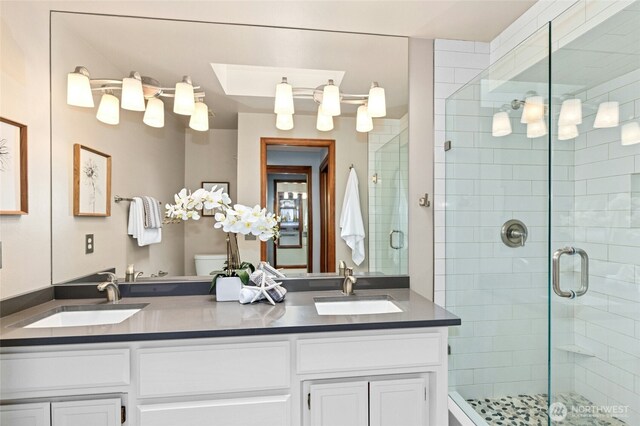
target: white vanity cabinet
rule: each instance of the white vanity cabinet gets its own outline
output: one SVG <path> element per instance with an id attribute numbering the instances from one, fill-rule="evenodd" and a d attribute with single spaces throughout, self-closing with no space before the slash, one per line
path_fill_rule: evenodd
<path id="1" fill-rule="evenodd" d="M 262 335 L 43 346 L 7 347 L 0 349 L 1 396 L 2 406 L 2 425 L 55 426 L 115 426 L 120 424 L 120 405 L 127 406 L 125 426 L 199 426 L 205 424 L 219 424 L 228 426 L 440 426 L 447 423 L 447 327 L 432 327 Z M 116 398 L 103 404 L 95 400 Z"/>
<path id="2" fill-rule="evenodd" d="M 104 399 L 78 400 L 36 403 L 13 404 L 0 406 L 0 425 L 15 426 L 121 426 L 121 400 L 117 398 L 106 398 Z"/>
<path id="3" fill-rule="evenodd" d="M 428 407 L 427 380 L 421 377 L 385 380 L 380 379 L 331 382 L 309 384 L 306 403 L 309 414 L 304 425 L 313 426 L 423 426 L 428 425 Z"/>

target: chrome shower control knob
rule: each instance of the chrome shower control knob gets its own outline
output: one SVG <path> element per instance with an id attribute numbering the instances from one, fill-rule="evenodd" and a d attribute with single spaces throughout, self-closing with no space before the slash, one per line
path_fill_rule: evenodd
<path id="1" fill-rule="evenodd" d="M 516 219 L 512 219 L 504 223 L 501 230 L 501 236 L 503 243 L 509 247 L 515 248 L 516 247 L 523 247 L 528 237 L 528 230 L 524 223 Z"/>

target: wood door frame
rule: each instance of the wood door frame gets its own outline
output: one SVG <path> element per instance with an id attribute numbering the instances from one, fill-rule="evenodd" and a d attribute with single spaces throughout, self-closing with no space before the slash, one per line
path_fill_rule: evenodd
<path id="1" fill-rule="evenodd" d="M 328 159 L 328 154 L 319 165 L 319 182 L 320 198 L 319 202 L 320 206 L 320 242 L 321 240 L 320 249 L 321 247 L 320 256 L 320 272 L 328 272 L 330 269 L 330 265 L 328 261 L 328 251 L 327 249 L 328 245 L 327 241 L 328 231 L 327 220 L 329 216 L 326 200 L 328 177 L 329 172 Z M 325 175 L 325 169 L 326 171 L 326 178 Z"/>
<path id="2" fill-rule="evenodd" d="M 328 217 L 328 226 L 330 230 L 328 237 L 328 251 L 327 262 L 329 266 L 328 272 L 335 272 L 336 240 L 335 211 L 335 176 L 336 154 L 335 139 L 311 139 L 289 138 L 275 138 L 261 137 L 260 141 L 261 197 L 261 205 L 265 206 L 267 195 L 267 150 L 270 145 L 290 146 L 320 148 L 327 148 L 328 154 L 327 153 L 329 168 L 328 191 L 327 197 L 330 211 L 335 212 Z M 261 260 L 266 261 L 267 255 L 267 247 L 265 242 L 261 242 Z"/>
<path id="3" fill-rule="evenodd" d="M 309 227 L 307 237 L 307 265 L 305 265 L 308 270 L 313 270 L 313 216 L 312 212 L 313 205 L 311 192 L 313 188 L 312 177 L 312 166 L 284 166 L 277 165 L 273 166 L 267 166 L 267 178 L 269 174 L 284 174 L 307 175 L 307 192 L 310 196 L 307 199 L 308 204 L 307 209 Z M 274 267 L 279 268 L 292 268 L 301 269 L 302 265 L 277 265 L 277 247 L 274 243 Z M 274 193 L 274 214 L 278 203 L 277 192 L 275 192 L 275 188 L 277 188 L 277 182 L 282 180 L 275 180 Z M 302 227 L 300 230 L 300 239 L 302 239 Z"/>

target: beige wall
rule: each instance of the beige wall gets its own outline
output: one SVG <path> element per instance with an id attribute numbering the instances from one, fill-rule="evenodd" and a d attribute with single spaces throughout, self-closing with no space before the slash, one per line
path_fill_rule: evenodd
<path id="1" fill-rule="evenodd" d="M 433 207 L 420 207 L 417 200 L 427 192 L 432 200 L 433 196 L 433 44 L 433 40 L 421 39 L 409 39 L 409 82 L 410 88 L 409 111 L 409 192 L 408 200 L 409 210 L 409 271 L 412 289 L 428 299 L 433 300 L 433 232 L 434 226 Z"/>
<path id="2" fill-rule="evenodd" d="M 21 216 L 0 216 L 0 240 L 2 244 L 2 268 L 0 272 L 0 297 L 5 298 L 47 286 L 50 282 L 51 265 L 50 258 L 49 133 L 49 65 L 48 44 L 49 36 L 48 9 L 44 7 L 33 8 L 33 4 L 25 2 L 4 2 L 0 3 L 0 116 L 17 121 L 28 126 L 29 150 L 28 176 L 29 180 L 29 214 Z"/>
<path id="3" fill-rule="evenodd" d="M 350 165 L 354 164 L 359 180 L 360 201 L 366 232 L 368 228 L 367 172 L 367 134 L 355 132 L 355 118 L 340 117 L 334 119 L 334 130 L 329 132 L 316 131 L 316 116 L 295 115 L 295 128 L 290 131 L 281 131 L 275 128 L 275 119 L 273 114 L 240 113 L 238 123 L 238 156 L 240 165 L 237 178 L 238 186 L 238 203 L 253 205 L 260 202 L 260 137 L 328 139 L 336 139 L 336 215 L 336 262 L 343 258 L 349 265 L 353 265 L 350 251 L 343 240 L 339 238 L 339 219 Z M 254 262 L 260 259 L 260 248 L 258 242 L 241 240 L 239 244 L 243 260 Z M 368 271 L 368 255 L 360 267 L 354 267 L 355 271 Z"/>
<path id="4" fill-rule="evenodd" d="M 236 180 L 237 168 L 237 130 L 212 130 L 207 133 L 193 131 L 189 129 L 186 136 L 185 152 L 185 186 L 193 190 L 198 189 L 203 181 L 230 183 L 230 196 L 235 202 L 237 190 Z M 184 224 L 185 230 L 185 239 L 184 262 L 186 275 L 195 275 L 194 254 L 226 254 L 226 234 L 221 230 L 213 229 L 214 221 L 212 217 L 203 217 L 198 221 L 189 221 Z"/>

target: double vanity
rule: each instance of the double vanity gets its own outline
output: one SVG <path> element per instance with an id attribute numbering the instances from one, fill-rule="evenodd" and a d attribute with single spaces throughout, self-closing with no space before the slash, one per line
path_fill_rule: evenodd
<path id="1" fill-rule="evenodd" d="M 458 318 L 407 288 L 357 290 L 354 296 L 345 296 L 338 290 L 288 292 L 285 302 L 274 306 L 264 303 L 244 306 L 234 302 L 218 303 L 209 295 L 123 297 L 119 304 L 110 304 L 101 299 L 57 299 L 2 317 L 0 335 L 1 405 L 2 424 L 115 426 L 119 425 L 162 426 L 215 424 L 244 426 L 329 425 L 446 425 L 447 411 L 447 327 L 461 324 Z"/>

